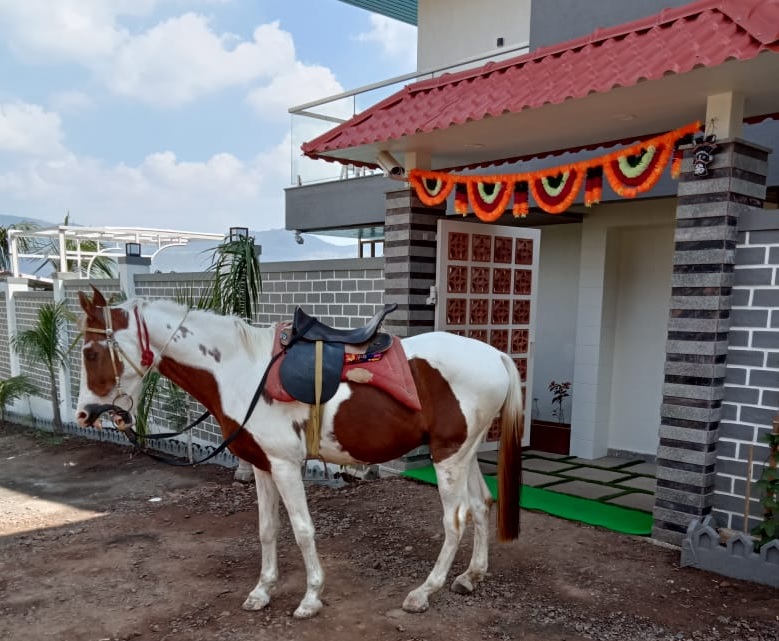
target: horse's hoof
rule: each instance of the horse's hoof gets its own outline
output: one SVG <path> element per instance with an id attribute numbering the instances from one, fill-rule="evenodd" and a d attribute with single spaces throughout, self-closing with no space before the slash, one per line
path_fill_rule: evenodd
<path id="1" fill-rule="evenodd" d="M 402 607 L 403 610 L 409 613 L 420 613 L 424 612 L 428 609 L 429 605 L 427 597 L 411 591 L 404 601 Z"/>
<path id="2" fill-rule="evenodd" d="M 270 595 L 256 595 L 250 594 L 249 596 L 242 605 L 242 610 L 255 611 L 265 608 L 270 602 Z"/>
<path id="3" fill-rule="evenodd" d="M 293 614 L 294 618 L 299 619 L 308 619 L 317 615 L 322 607 L 321 601 L 317 600 L 315 602 L 307 603 L 301 603 Z"/>
<path id="4" fill-rule="evenodd" d="M 474 586 L 470 579 L 467 576 L 463 575 L 456 578 L 452 583 L 450 588 L 452 592 L 463 595 L 471 594 L 474 590 Z"/>
<path id="5" fill-rule="evenodd" d="M 234 480 L 238 482 L 245 483 L 251 483 L 254 479 L 254 475 L 252 469 L 246 470 L 241 470 L 239 467 L 234 473 Z"/>

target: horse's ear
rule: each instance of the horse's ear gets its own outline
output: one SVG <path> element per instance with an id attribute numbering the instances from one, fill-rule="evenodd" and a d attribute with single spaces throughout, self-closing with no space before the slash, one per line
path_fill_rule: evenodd
<path id="1" fill-rule="evenodd" d="M 78 295 L 80 304 L 83 310 L 89 318 L 97 318 L 102 316 L 98 311 L 94 300 L 91 300 L 88 295 L 79 290 Z M 98 295 L 102 300 L 102 294 L 101 296 L 98 291 L 94 298 L 97 299 Z"/>
<path id="2" fill-rule="evenodd" d="M 91 285 L 93 292 L 93 302 L 92 300 L 93 305 L 103 307 L 107 306 L 106 300 L 101 292 L 93 285 Z"/>
<path id="3" fill-rule="evenodd" d="M 84 312 L 89 313 L 93 306 L 92 302 L 83 291 L 78 291 L 78 296 L 80 304 Z"/>

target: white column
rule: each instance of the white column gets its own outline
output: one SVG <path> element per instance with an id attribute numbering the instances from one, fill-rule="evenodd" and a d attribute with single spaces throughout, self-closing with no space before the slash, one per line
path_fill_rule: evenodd
<path id="1" fill-rule="evenodd" d="M 71 389 L 71 378 L 72 374 L 69 362 L 66 360 L 63 364 L 58 373 L 58 384 L 60 395 L 60 412 L 63 423 L 72 422 L 75 418 L 73 409 Z M 78 278 L 78 274 L 70 272 L 57 272 L 53 281 L 53 299 L 54 303 L 65 303 L 66 299 L 66 294 L 64 286 L 64 281 Z M 69 338 L 66 330 L 65 335 L 60 336 L 60 341 L 66 350 L 69 346 Z"/>
<path id="2" fill-rule="evenodd" d="M 15 302 L 14 298 L 17 293 L 28 291 L 28 282 L 26 278 L 8 277 L 6 283 L 6 300 L 7 322 L 8 336 L 9 340 L 18 333 L 16 315 Z M 9 349 L 9 355 L 11 376 L 18 376 L 21 372 L 19 357 L 15 350 Z"/>
<path id="3" fill-rule="evenodd" d="M 615 270 L 608 268 L 612 260 L 608 251 L 608 230 L 605 226 L 585 225 L 583 229 L 581 249 L 576 341 L 574 360 L 574 377 L 572 390 L 571 443 L 571 454 L 586 459 L 598 458 L 607 455 L 614 326 L 614 317 L 611 280 Z"/>
<path id="4" fill-rule="evenodd" d="M 128 299 L 135 297 L 135 274 L 147 274 L 150 272 L 151 258 L 147 257 L 125 256 L 117 258 L 120 288 L 126 295 Z"/>
<path id="5" fill-rule="evenodd" d="M 744 98 L 742 94 L 731 92 L 720 93 L 707 96 L 705 130 L 705 134 L 714 134 L 717 140 L 733 139 L 741 136 L 743 126 L 744 110 Z"/>

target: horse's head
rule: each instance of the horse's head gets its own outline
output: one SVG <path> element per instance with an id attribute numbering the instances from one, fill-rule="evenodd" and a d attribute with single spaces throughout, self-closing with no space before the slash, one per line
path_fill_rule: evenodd
<path id="1" fill-rule="evenodd" d="M 84 340 L 83 344 L 80 389 L 76 417 L 78 424 L 82 426 L 93 426 L 101 414 L 109 411 L 119 426 L 132 424 L 133 420 L 129 413 L 140 394 L 140 380 L 142 373 L 138 365 L 143 360 L 142 348 L 139 342 L 136 325 L 138 321 L 129 305 L 109 306 L 101 292 L 93 287 L 93 296 L 91 300 L 84 292 L 79 292 L 79 300 L 85 316 L 81 319 Z"/>

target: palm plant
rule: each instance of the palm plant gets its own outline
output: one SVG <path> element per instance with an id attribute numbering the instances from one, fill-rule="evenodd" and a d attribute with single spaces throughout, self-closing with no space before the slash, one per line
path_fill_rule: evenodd
<path id="1" fill-rule="evenodd" d="M 5 422 L 7 409 L 18 400 L 36 392 L 36 387 L 27 375 L 17 375 L 4 380 L 0 381 L 0 421 Z"/>
<path id="2" fill-rule="evenodd" d="M 225 240 L 213 250 L 211 265 L 208 271 L 212 272 L 213 276 L 210 287 L 205 296 L 201 307 L 225 314 L 235 314 L 250 322 L 258 306 L 262 290 L 262 284 L 259 259 L 253 237 L 246 235 Z"/>
<path id="3" fill-rule="evenodd" d="M 11 347 L 24 359 L 42 364 L 48 372 L 50 380 L 50 387 L 55 429 L 58 433 L 62 431 L 62 423 L 58 385 L 57 380 L 59 372 L 66 363 L 69 350 L 65 347 L 61 338 L 65 333 L 68 322 L 74 320 L 72 315 L 63 302 L 43 304 L 38 311 L 36 325 L 31 328 L 18 333 L 11 338 Z"/>
<path id="4" fill-rule="evenodd" d="M 11 252 L 9 230 L 35 231 L 41 227 L 35 223 L 24 221 L 12 224 L 5 227 L 0 226 L 0 271 L 8 272 L 12 271 L 11 258 Z M 35 239 L 28 236 L 17 236 L 17 246 L 20 253 L 31 253 L 39 249 L 40 245 Z"/>

